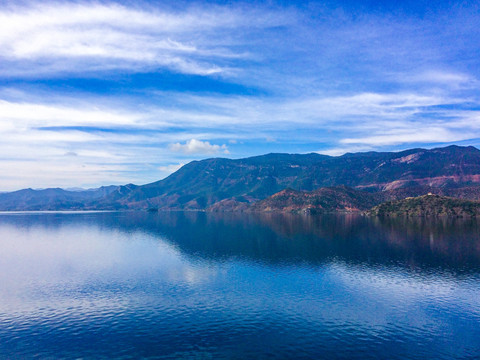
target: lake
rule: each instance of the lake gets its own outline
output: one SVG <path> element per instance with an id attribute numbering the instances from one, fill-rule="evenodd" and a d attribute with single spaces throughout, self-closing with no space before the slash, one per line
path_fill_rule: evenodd
<path id="1" fill-rule="evenodd" d="M 11 359 L 38 358 L 253 359 L 406 359 L 480 359 L 480 221 L 459 219 L 427 220 L 381 220 L 352 215 L 310 216 L 299 215 L 115 212 L 111 213 L 0 213 L 0 357 Z"/>

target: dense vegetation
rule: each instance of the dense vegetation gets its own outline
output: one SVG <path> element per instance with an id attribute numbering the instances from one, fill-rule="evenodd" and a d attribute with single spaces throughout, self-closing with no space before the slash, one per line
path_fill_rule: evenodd
<path id="1" fill-rule="evenodd" d="M 368 214 L 383 217 L 387 216 L 394 217 L 447 217 L 472 217 L 480 215 L 480 202 L 446 197 L 431 194 L 433 195 L 427 195 L 395 201 L 389 201 L 376 206 L 369 211 Z"/>
<path id="2" fill-rule="evenodd" d="M 310 192 L 305 192 L 287 189 L 276 194 L 266 199 L 257 202 L 250 206 L 249 211 L 276 212 L 280 211 L 285 212 L 322 213 L 337 212 L 355 212 L 369 209 L 379 202 L 379 196 L 367 192 L 354 190 L 353 188 L 343 187 L 335 187 L 323 188 Z"/>

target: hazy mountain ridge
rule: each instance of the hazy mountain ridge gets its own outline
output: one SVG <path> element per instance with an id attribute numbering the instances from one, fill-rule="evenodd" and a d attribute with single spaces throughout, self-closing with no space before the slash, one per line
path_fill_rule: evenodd
<path id="1" fill-rule="evenodd" d="M 0 193 L 0 210 L 7 211 L 25 211 L 48 210 L 81 210 L 85 209 L 87 204 L 96 201 L 106 197 L 117 190 L 118 186 L 106 186 L 95 189 L 77 190 L 67 190 L 59 188 L 52 188 L 36 190 L 30 188 L 8 193 Z"/>
<path id="2" fill-rule="evenodd" d="M 360 210 L 373 202 L 390 200 L 433 193 L 470 199 L 480 199 L 480 150 L 473 147 L 450 146 L 436 149 L 412 149 L 400 152 L 383 152 L 349 153 L 338 157 L 316 154 L 270 154 L 241 159 L 213 158 L 189 163 L 163 180 L 140 186 L 131 184 L 111 187 L 99 196 L 99 192 L 69 191 L 58 189 L 34 190 L 28 189 L 17 192 L 0 194 L 0 210 L 59 210 L 82 209 L 143 209 L 156 208 L 164 210 L 192 210 L 233 211 L 259 207 L 263 204 L 251 205 L 288 188 L 300 192 L 290 200 L 292 206 L 302 198 L 307 202 L 320 202 L 319 197 L 333 196 L 331 192 L 318 189 L 338 187 L 336 196 L 345 199 L 336 204 L 329 199 L 331 207 L 342 207 Z M 304 192 L 320 191 L 317 195 Z M 377 194 L 369 197 L 368 193 Z"/>

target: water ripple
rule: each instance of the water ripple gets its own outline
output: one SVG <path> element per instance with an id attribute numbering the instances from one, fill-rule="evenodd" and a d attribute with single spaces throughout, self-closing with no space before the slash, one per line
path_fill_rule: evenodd
<path id="1" fill-rule="evenodd" d="M 480 261 L 478 233 L 464 228 L 458 231 L 449 230 L 450 238 L 437 230 L 435 247 L 430 246 L 429 231 L 407 232 L 389 223 L 387 228 L 377 223 L 336 222 L 314 218 L 310 221 L 280 218 L 280 222 L 290 221 L 287 234 L 275 219 L 207 218 L 203 215 L 170 215 L 160 218 L 145 214 L 110 214 L 83 216 L 71 214 L 0 218 L 0 358 L 169 359 L 276 359 L 280 358 L 317 359 L 455 359 L 480 358 Z"/>

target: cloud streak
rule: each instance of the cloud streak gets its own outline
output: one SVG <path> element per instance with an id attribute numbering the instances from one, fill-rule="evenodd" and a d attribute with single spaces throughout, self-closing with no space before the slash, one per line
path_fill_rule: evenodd
<path id="1" fill-rule="evenodd" d="M 229 71 L 228 59 L 242 58 L 248 55 L 242 51 L 238 52 L 227 46 L 223 46 L 218 39 L 223 29 L 240 28 L 252 25 L 252 17 L 234 9 L 222 8 L 195 8 L 179 13 L 161 11 L 155 8 L 147 9 L 135 9 L 116 4 L 107 4 L 58 3 L 26 6 L 10 6 L 0 11 L 0 56 L 8 66 L 8 70 L 4 68 L 2 76 L 35 76 L 65 72 L 76 73 L 87 71 L 109 71 L 121 69 L 136 71 L 163 68 L 186 74 L 210 75 Z M 260 26 L 270 26 L 269 22 L 258 19 L 254 24 Z"/>

